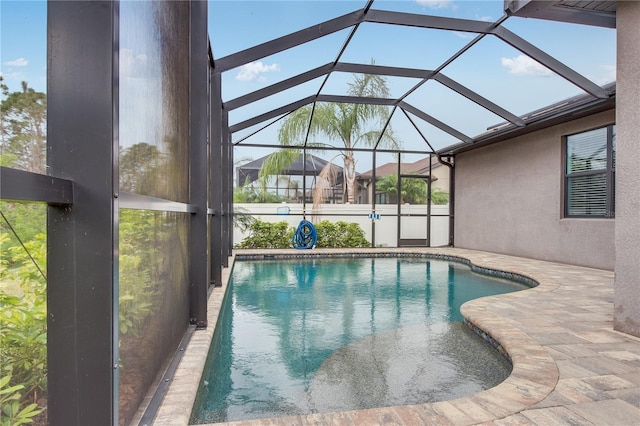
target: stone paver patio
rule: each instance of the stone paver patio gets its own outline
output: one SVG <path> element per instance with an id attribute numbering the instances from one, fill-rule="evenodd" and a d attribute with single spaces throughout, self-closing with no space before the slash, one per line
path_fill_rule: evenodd
<path id="1" fill-rule="evenodd" d="M 461 311 L 465 317 L 500 343 L 512 359 L 513 371 L 507 379 L 497 386 L 469 397 L 440 402 L 333 413 L 314 414 L 228 423 L 235 425 L 414 425 L 418 424 L 443 425 L 640 425 L 640 339 L 613 330 L 613 272 L 476 251 L 451 248 L 424 249 L 383 249 L 388 252 L 436 253 L 466 258 L 478 266 L 517 273 L 534 279 L 541 284 L 533 289 L 475 300 L 464 304 Z M 156 426 L 171 425 L 187 425 L 229 274 L 226 269 L 224 286 L 213 291 L 209 301 L 209 329 L 195 332 L 154 422 Z M 236 250 L 236 253 L 266 253 L 262 251 Z M 302 253 L 280 250 L 275 253 Z M 323 250 L 314 250 L 306 253 L 317 254 Z"/>

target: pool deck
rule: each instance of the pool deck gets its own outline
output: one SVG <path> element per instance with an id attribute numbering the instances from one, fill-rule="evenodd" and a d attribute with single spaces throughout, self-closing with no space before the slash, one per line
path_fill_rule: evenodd
<path id="1" fill-rule="evenodd" d="M 512 358 L 513 368 L 511 375 L 498 386 L 468 397 L 439 402 L 332 413 L 324 413 L 226 423 L 230 425 L 414 425 L 418 424 L 459 425 L 640 425 L 640 339 L 613 330 L 613 272 L 484 252 L 452 248 L 376 249 L 372 251 L 424 253 L 435 253 L 466 258 L 478 266 L 517 273 L 535 279 L 540 285 L 528 290 L 474 300 L 463 305 L 462 312 L 465 317 L 500 343 Z M 194 333 L 154 423 L 158 426 L 187 425 L 230 271 L 224 270 L 225 284 L 213 291 L 209 301 L 209 328 Z M 316 254 L 323 253 L 352 252 L 347 249 L 326 251 L 317 249 L 305 253 Z M 268 253 L 264 250 L 236 250 L 235 253 Z M 301 254 L 301 251 L 278 250 L 273 252 Z"/>

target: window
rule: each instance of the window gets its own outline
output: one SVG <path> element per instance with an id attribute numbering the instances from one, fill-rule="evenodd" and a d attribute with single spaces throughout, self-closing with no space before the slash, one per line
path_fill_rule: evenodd
<path id="1" fill-rule="evenodd" d="M 565 137 L 565 217 L 615 217 L 615 190 L 614 186 L 615 178 L 615 124 L 605 127 Z"/>

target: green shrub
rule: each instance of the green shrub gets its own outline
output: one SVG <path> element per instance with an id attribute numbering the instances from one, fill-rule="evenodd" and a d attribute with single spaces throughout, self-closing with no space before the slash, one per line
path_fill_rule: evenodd
<path id="1" fill-rule="evenodd" d="M 370 242 L 365 238 L 365 234 L 361 227 L 356 223 L 350 223 L 342 221 L 332 222 L 325 220 L 315 225 L 317 231 L 318 237 L 317 247 L 322 248 L 331 248 L 370 247 Z"/>
<path id="2" fill-rule="evenodd" d="M 4 387 L 8 386 L 4 391 L 2 408 L 4 416 L 16 420 L 9 424 L 21 424 L 30 421 L 30 416 L 34 414 L 35 406 L 29 410 L 30 402 L 38 401 L 38 395 L 46 390 L 47 369 L 46 292 L 46 282 L 38 269 L 20 244 L 11 240 L 4 230 L 0 235 L 0 249 L 7 255 L 0 259 L 0 281 L 12 284 L 0 289 L 0 375 Z M 41 269 L 45 269 L 46 255 L 46 238 L 44 234 L 36 234 L 33 240 L 23 243 Z M 9 390 L 22 390 L 19 394 L 15 391 L 8 396 Z"/>
<path id="3" fill-rule="evenodd" d="M 33 422 L 32 417 L 37 415 L 42 411 L 37 409 L 36 403 L 27 404 L 21 403 L 22 395 L 18 392 L 25 387 L 22 385 L 10 385 L 11 379 L 11 375 L 0 377 L 0 426 L 16 426 Z"/>
<path id="4" fill-rule="evenodd" d="M 256 220 L 249 225 L 249 235 L 240 243 L 235 246 L 238 248 L 289 248 L 291 245 L 291 240 L 294 230 L 285 221 L 274 223 L 264 222 L 260 220 Z"/>
<path id="5" fill-rule="evenodd" d="M 325 220 L 315 225 L 318 236 L 316 247 L 331 248 L 362 247 L 369 247 L 370 244 L 365 237 L 364 232 L 357 223 L 349 223 L 341 221 L 335 223 Z M 291 248 L 291 240 L 296 228 L 290 227 L 286 222 L 270 223 L 259 220 L 255 220 L 249 227 L 249 235 L 240 243 L 236 245 L 236 248 Z"/>

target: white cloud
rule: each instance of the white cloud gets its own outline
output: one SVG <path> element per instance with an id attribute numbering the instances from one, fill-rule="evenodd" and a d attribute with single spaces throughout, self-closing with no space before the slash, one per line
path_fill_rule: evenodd
<path id="1" fill-rule="evenodd" d="M 433 9 L 444 9 L 449 8 L 456 9 L 456 7 L 453 3 L 453 0 L 416 0 L 417 3 L 430 8 Z"/>
<path id="2" fill-rule="evenodd" d="M 589 78 L 597 84 L 601 85 L 612 82 L 616 81 L 616 65 L 602 65 L 598 68 L 600 68 L 601 72 L 594 76 Z"/>
<path id="3" fill-rule="evenodd" d="M 26 76 L 23 73 L 19 72 L 12 72 L 8 73 L 0 72 L 0 76 L 6 81 L 22 81 L 26 80 Z"/>
<path id="4" fill-rule="evenodd" d="M 476 19 L 481 21 L 488 22 L 492 22 L 495 20 L 492 17 L 487 15 L 488 16 L 476 16 Z"/>
<path id="5" fill-rule="evenodd" d="M 27 59 L 21 57 L 14 60 L 5 62 L 5 65 L 10 66 L 20 67 L 24 67 L 28 65 L 28 63 L 29 63 Z"/>
<path id="6" fill-rule="evenodd" d="M 280 71 L 278 64 L 265 65 L 260 61 L 257 62 L 252 62 L 244 65 L 240 67 L 240 70 L 236 77 L 237 80 L 246 81 L 252 81 L 254 80 L 263 81 L 267 80 L 261 74 L 274 71 Z"/>
<path id="7" fill-rule="evenodd" d="M 146 54 L 136 54 L 130 49 L 121 47 L 120 52 L 119 64 L 121 76 L 125 78 L 139 78 L 144 75 L 149 59 Z"/>
<path id="8" fill-rule="evenodd" d="M 519 75 L 531 75 L 548 76 L 553 74 L 550 70 L 543 66 L 526 55 L 520 55 L 514 58 L 502 58 L 501 61 L 502 66 L 508 68 L 510 74 Z"/>
<path id="9" fill-rule="evenodd" d="M 458 31 L 453 31 L 453 34 L 463 39 L 471 39 L 473 38 L 478 34 L 465 32 Z"/>

